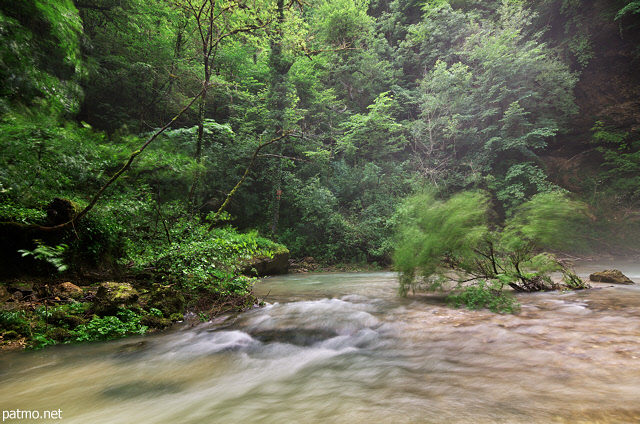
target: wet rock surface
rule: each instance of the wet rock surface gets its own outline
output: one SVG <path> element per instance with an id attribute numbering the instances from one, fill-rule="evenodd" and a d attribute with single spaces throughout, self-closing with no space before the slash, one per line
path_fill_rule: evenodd
<path id="1" fill-rule="evenodd" d="M 636 284 L 619 270 L 612 269 L 610 270 L 606 270 L 601 272 L 597 272 L 590 274 L 589 279 L 593 282 L 605 283 L 614 284 L 631 285 Z"/>

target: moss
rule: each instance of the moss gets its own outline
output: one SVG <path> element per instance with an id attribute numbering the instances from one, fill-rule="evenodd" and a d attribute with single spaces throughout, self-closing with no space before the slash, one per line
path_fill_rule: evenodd
<path id="1" fill-rule="evenodd" d="M 19 334 L 15 331 L 12 330 L 8 331 L 3 334 L 3 338 L 6 340 L 11 340 L 15 339 L 19 337 Z"/>
<path id="2" fill-rule="evenodd" d="M 181 292 L 174 290 L 170 287 L 163 286 L 159 284 L 154 284 L 147 301 L 147 308 L 155 308 L 161 311 L 164 317 L 169 317 L 175 314 L 183 315 L 185 304 L 185 298 Z"/>
<path id="3" fill-rule="evenodd" d="M 72 315 L 60 310 L 56 310 L 50 315 L 49 322 L 54 324 L 61 325 L 65 325 L 69 327 L 69 329 L 74 329 L 78 326 L 86 323 L 86 320 L 78 316 Z"/>
<path id="4" fill-rule="evenodd" d="M 59 198 L 55 198 L 47 207 L 46 211 L 49 224 L 53 226 L 66 223 L 70 221 L 82 210 L 81 206 L 71 200 Z"/>
<path id="5" fill-rule="evenodd" d="M 140 320 L 140 324 L 146 326 L 150 328 L 159 329 L 164 329 L 172 325 L 172 321 L 170 319 L 164 318 L 159 317 L 151 315 L 144 315 Z"/>
<path id="6" fill-rule="evenodd" d="M 128 283 L 105 282 L 101 284 L 96 294 L 96 300 L 94 304 L 94 310 L 99 316 L 115 315 L 120 307 L 129 307 L 135 304 L 139 296 L 138 292 Z"/>
<path id="7" fill-rule="evenodd" d="M 276 255 L 283 254 L 290 254 L 289 249 L 287 248 L 283 245 L 276 245 L 275 248 L 273 248 L 271 249 L 272 257 Z"/>
<path id="8" fill-rule="evenodd" d="M 171 314 L 169 319 L 173 322 L 180 321 L 184 320 L 184 315 L 181 313 L 175 313 Z"/>

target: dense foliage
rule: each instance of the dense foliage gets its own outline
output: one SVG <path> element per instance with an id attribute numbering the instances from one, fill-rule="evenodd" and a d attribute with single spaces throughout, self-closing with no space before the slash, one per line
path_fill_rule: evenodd
<path id="1" fill-rule="evenodd" d="M 315 0 L 311 2 L 274 0 L 85 0 L 24 0 L 0 5 L 0 227 L 2 264 L 17 263 L 24 253 L 23 269 L 4 267 L 3 272 L 33 270 L 46 274 L 65 269 L 118 269 L 123 273 L 157 272 L 187 291 L 245 295 L 251 283 L 239 275 L 240 263 L 249 256 L 272 255 L 287 246 L 294 258 L 311 256 L 325 262 L 364 262 L 391 265 L 393 252 L 406 291 L 417 272 L 428 278 L 444 265 L 483 279 L 526 288 L 533 278 L 522 269 L 543 262 L 538 250 L 574 211 L 572 198 L 581 198 L 590 206 L 594 223 L 581 240 L 598 246 L 613 244 L 613 216 L 631 235 L 638 225 L 640 131 L 636 127 L 619 127 L 611 116 L 585 117 L 592 129 L 579 144 L 562 148 L 577 116 L 576 88 L 596 57 L 594 41 L 600 26 L 609 23 L 632 45 L 638 36 L 638 1 L 589 2 L 585 0 L 513 1 Z M 597 152 L 596 163 L 569 182 L 550 174 L 549 157 L 568 155 L 567 162 L 587 152 Z M 65 205 L 65 215 L 52 208 L 52 202 Z"/>
<path id="2" fill-rule="evenodd" d="M 538 291 L 556 287 L 548 273 L 555 271 L 563 271 L 573 285 L 573 274 L 567 270 L 549 253 L 541 252 L 541 248 L 567 248 L 576 243 L 575 236 L 577 228 L 584 219 L 582 206 L 570 200 L 562 193 L 543 193 L 537 195 L 517 208 L 515 214 L 500 225 L 490 222 L 491 211 L 489 197 L 485 192 L 460 192 L 445 200 L 436 199 L 432 193 L 418 195 L 408 198 L 401 210 L 398 222 L 398 245 L 394 258 L 396 266 L 401 273 L 400 284 L 401 295 L 417 287 L 429 289 L 440 288 L 449 279 L 461 284 L 470 281 L 488 281 L 492 289 L 499 292 L 507 285 L 518 291 Z"/>

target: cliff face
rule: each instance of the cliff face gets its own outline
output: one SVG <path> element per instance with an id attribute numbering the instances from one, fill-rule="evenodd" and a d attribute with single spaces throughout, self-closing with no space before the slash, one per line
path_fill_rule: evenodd
<path id="1" fill-rule="evenodd" d="M 636 29 L 620 29 L 629 25 L 628 21 L 619 22 L 606 15 L 607 0 L 601 0 L 591 3 L 585 12 L 587 31 L 590 35 L 595 56 L 582 72 L 575 91 L 576 99 L 580 111 L 571 124 L 575 134 L 589 133 L 595 121 L 600 120 L 607 124 L 629 131 L 640 131 L 640 58 L 635 59 L 636 47 L 640 41 L 640 32 Z"/>
<path id="2" fill-rule="evenodd" d="M 594 56 L 583 70 L 575 63 L 574 68 L 579 74 L 579 81 L 575 89 L 575 98 L 579 111 L 568 124 L 569 131 L 565 134 L 559 135 L 556 139 L 541 156 L 552 181 L 573 192 L 586 193 L 596 192 L 599 182 L 598 175 L 603 158 L 594 148 L 592 142 L 592 129 L 596 121 L 602 121 L 605 125 L 640 136 L 640 57 L 636 58 L 638 45 L 640 45 L 640 28 L 627 28 L 633 23 L 628 19 L 621 22 L 613 20 L 612 5 L 606 0 L 583 1 L 582 22 L 590 39 Z M 551 37 L 559 44 L 566 43 L 571 34 L 565 34 L 563 22 L 559 19 L 552 24 Z"/>

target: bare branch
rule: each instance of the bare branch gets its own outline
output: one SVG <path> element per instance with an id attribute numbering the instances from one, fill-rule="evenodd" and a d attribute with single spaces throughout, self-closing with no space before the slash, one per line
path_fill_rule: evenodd
<path id="1" fill-rule="evenodd" d="M 252 156 L 249 164 L 246 169 L 244 174 L 234 188 L 230 191 L 225 200 L 216 213 L 213 218 L 211 224 L 208 229 L 209 232 L 214 228 L 220 216 L 224 211 L 233 196 L 237 191 L 248 175 L 255 160 L 258 156 L 261 149 L 272 144 L 284 139 L 291 135 L 293 131 L 284 131 L 280 136 L 273 139 L 265 143 L 259 143 L 259 144 Z"/>
<path id="2" fill-rule="evenodd" d="M 128 170 L 135 159 L 139 155 L 148 147 L 148 145 L 167 129 L 185 113 L 202 94 L 204 91 L 204 87 L 198 94 L 194 96 L 190 103 L 186 106 L 170 121 L 148 138 L 146 142 L 137 150 L 131 153 L 128 161 L 111 177 L 107 183 L 100 188 L 86 207 L 71 220 L 65 223 L 56 226 L 48 227 L 40 227 L 41 230 L 52 231 L 62 229 L 66 227 L 74 225 L 92 209 L 98 201 L 102 195 L 122 174 Z"/>

